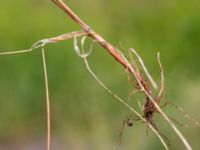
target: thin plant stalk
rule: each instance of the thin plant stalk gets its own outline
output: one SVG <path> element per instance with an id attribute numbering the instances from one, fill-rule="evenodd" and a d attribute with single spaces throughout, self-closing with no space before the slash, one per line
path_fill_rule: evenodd
<path id="1" fill-rule="evenodd" d="M 164 80 L 164 76 L 162 64 L 160 60 L 160 54 L 158 51 L 157 56 L 157 61 L 160 68 L 160 85 L 158 94 L 155 100 L 159 105 L 161 99 L 163 95 L 164 89 L 164 82 L 165 84 Z"/>
<path id="2" fill-rule="evenodd" d="M 166 150 L 169 150 L 168 146 L 165 142 L 161 135 L 158 132 L 152 125 L 147 122 L 146 121 L 136 110 L 127 103 L 124 100 L 114 93 L 107 87 L 105 85 L 95 74 L 91 69 L 87 61 L 86 57 L 83 58 L 87 69 L 90 73 L 101 86 L 109 93 L 121 103 L 131 111 L 135 114 L 151 128 L 151 129 L 159 139 L 163 145 Z"/>
<path id="3" fill-rule="evenodd" d="M 33 44 L 32 45 L 29 49 L 21 50 L 14 51 L 0 52 L 0 56 L 3 55 L 11 55 L 16 54 L 27 53 L 31 52 L 36 49 L 39 48 L 40 48 L 49 43 L 55 43 L 70 39 L 75 37 L 75 36 L 77 37 L 87 35 L 88 33 L 84 31 L 73 31 L 75 32 L 65 33 L 54 37 L 48 38 L 46 38 L 38 41 Z"/>
<path id="4" fill-rule="evenodd" d="M 138 59 L 146 75 L 154 88 L 155 89 L 157 89 L 157 85 L 155 81 L 150 74 L 143 61 L 139 54 L 132 48 L 130 48 L 130 51 L 133 52 Z"/>
<path id="5" fill-rule="evenodd" d="M 89 52 L 87 53 L 84 52 L 83 48 L 84 40 L 85 40 L 84 36 L 81 42 L 82 44 L 82 55 L 79 48 L 79 46 L 78 48 L 76 37 L 74 39 L 74 49 L 76 52 L 78 56 L 82 58 L 86 67 L 86 68 L 93 77 L 97 82 L 101 86 L 116 99 L 131 111 L 135 114 L 150 127 L 155 134 L 159 139 L 165 148 L 167 150 L 169 149 L 163 138 L 156 129 L 143 118 L 138 112 L 121 98 L 106 86 L 97 76 L 92 70 L 89 65 L 88 60 L 87 62 L 87 58 L 90 54 L 92 50 L 92 45 L 93 43 L 91 44 Z"/>
<path id="6" fill-rule="evenodd" d="M 49 150 L 51 149 L 51 123 L 50 106 L 49 90 L 48 81 L 47 67 L 46 64 L 45 53 L 44 46 L 49 43 L 54 43 L 59 42 L 65 40 L 69 40 L 67 39 L 74 38 L 76 36 L 83 36 L 88 34 L 84 31 L 74 31 L 76 32 L 67 33 L 54 37 L 46 39 L 43 39 L 34 43 L 31 47 L 31 48 L 24 50 L 13 51 L 3 52 L 0 53 L 0 57 L 2 55 L 12 55 L 16 54 L 32 52 L 34 50 L 38 48 L 41 48 L 42 50 L 42 56 L 43 68 L 44 74 L 45 86 L 46 104 L 47 128 L 47 143 L 46 149 Z"/>
<path id="7" fill-rule="evenodd" d="M 46 107 L 47 123 L 47 150 L 50 150 L 51 140 L 51 119 L 50 110 L 50 106 L 49 91 L 48 80 L 47 69 L 46 62 L 45 53 L 44 46 L 42 46 L 42 54 L 43 68 L 44 74 L 45 86 L 46 102 Z"/>
<path id="8" fill-rule="evenodd" d="M 129 71 L 130 71 L 137 81 L 141 89 L 144 93 L 152 102 L 155 106 L 158 111 L 169 124 L 180 139 L 183 143 L 187 150 L 192 150 L 191 146 L 189 144 L 183 135 L 171 121 L 168 117 L 161 109 L 157 103 L 152 97 L 145 89 L 140 80 L 140 76 L 138 74 L 136 70 L 134 70 L 130 64 L 124 56 L 113 46 L 108 42 L 101 37 L 100 35 L 95 32 L 85 23 L 61 0 L 52 0 L 55 4 L 68 14 L 71 18 L 73 20 L 84 30 L 82 31 L 78 31 L 76 32 L 63 34 L 59 36 L 53 38 L 45 39 L 39 41 L 33 44 L 33 45 L 30 49 L 17 51 L 3 52 L 0 53 L 0 55 L 7 55 L 23 53 L 31 52 L 33 50 L 37 48 L 42 47 L 43 64 L 44 70 L 45 81 L 46 95 L 46 102 L 49 101 L 48 83 L 47 76 L 46 66 L 45 55 L 44 51 L 43 46 L 48 43 L 53 43 L 68 39 L 76 36 L 80 36 L 87 35 L 100 45 L 112 55 L 114 59 L 122 65 Z M 50 124 L 51 123 L 47 123 L 48 125 L 47 145 L 47 149 L 50 150 Z M 47 103 L 47 107 L 49 107 L 50 108 L 50 104 Z M 46 122 L 51 122 L 49 121 L 48 117 Z M 50 111 L 50 109 L 49 108 L 49 113 Z"/>
<path id="9" fill-rule="evenodd" d="M 182 142 L 186 148 L 188 150 L 192 150 L 192 149 L 190 145 L 186 139 L 178 129 L 167 116 L 161 109 L 157 103 L 154 100 L 151 95 L 147 92 L 139 79 L 140 79 L 140 75 L 139 77 L 138 74 L 132 67 L 129 63 L 114 46 L 105 40 L 98 34 L 95 32 L 83 21 L 69 8 L 67 4 L 66 4 L 61 0 L 52 0 L 53 4 L 54 3 L 60 8 L 76 23 L 84 30 L 88 33 L 88 35 L 112 55 L 117 62 L 118 62 L 131 72 L 136 79 L 139 85 L 143 91 L 144 93 L 151 101 L 155 106 L 158 111 L 163 117 L 170 126 L 171 127 Z"/>

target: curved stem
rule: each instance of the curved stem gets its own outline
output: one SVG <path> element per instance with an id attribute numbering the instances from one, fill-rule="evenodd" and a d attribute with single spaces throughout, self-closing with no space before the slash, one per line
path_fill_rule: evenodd
<path id="1" fill-rule="evenodd" d="M 167 116 L 161 109 L 157 103 L 156 103 L 152 97 L 148 92 L 144 90 L 144 86 L 142 84 L 140 80 L 140 76 L 138 74 L 131 66 L 122 54 L 111 44 L 105 40 L 98 34 L 95 32 L 83 21 L 61 0 L 50 0 L 53 2 L 67 14 L 73 20 L 84 30 L 89 33 L 87 34 L 93 39 L 100 45 L 106 49 L 114 58 L 114 59 L 122 65 L 131 72 L 136 79 L 138 83 L 143 90 L 144 94 L 149 97 L 149 98 L 166 121 L 167 122 L 169 123 L 171 127 L 187 149 L 188 150 L 192 150 L 191 146 L 190 145 L 182 134 L 178 129 L 170 120 Z"/>

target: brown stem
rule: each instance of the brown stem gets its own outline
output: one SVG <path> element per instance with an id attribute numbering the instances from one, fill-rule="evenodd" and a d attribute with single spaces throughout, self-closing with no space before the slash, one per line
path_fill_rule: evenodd
<path id="1" fill-rule="evenodd" d="M 146 90 L 144 85 L 142 84 L 141 79 L 144 79 L 137 73 L 139 72 L 135 71 L 127 61 L 117 50 L 113 45 L 109 43 L 105 40 L 98 34 L 95 32 L 85 23 L 61 0 L 50 0 L 54 3 L 59 7 L 66 13 L 71 17 L 71 19 L 75 21 L 82 29 L 88 33 L 88 35 L 104 48 L 113 56 L 115 60 L 125 67 L 125 68 L 129 70 L 136 79 L 139 85 L 142 89 L 141 89 L 144 93 L 155 106 L 156 108 L 164 118 L 169 124 L 183 143 L 188 150 L 192 150 L 191 146 L 189 144 L 185 138 L 181 133 L 171 121 L 167 116 L 160 108 L 159 106 L 154 100 L 150 94 L 149 91 Z"/>
<path id="2" fill-rule="evenodd" d="M 88 35 L 104 48 L 113 56 L 116 61 L 117 61 L 130 71 L 130 67 L 121 55 L 112 44 L 109 43 L 105 40 L 97 33 L 95 32 L 83 21 L 66 5 L 62 0 L 52 0 L 52 2 L 56 4 L 59 7 L 66 13 L 70 16 L 72 20 L 74 20 L 84 31 L 88 32 Z"/>

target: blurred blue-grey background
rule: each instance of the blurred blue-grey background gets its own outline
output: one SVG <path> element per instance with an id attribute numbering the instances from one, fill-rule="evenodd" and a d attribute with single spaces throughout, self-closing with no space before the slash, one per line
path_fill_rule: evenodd
<path id="1" fill-rule="evenodd" d="M 159 82 L 159 68 L 156 61 L 156 54 L 158 50 L 161 54 L 161 58 L 164 68 L 166 83 L 164 99 L 172 102 L 182 107 L 195 118 L 200 120 L 200 112 L 199 108 L 200 102 L 200 63 L 199 59 L 200 55 L 200 0 L 161 0 L 109 0 L 86 0 L 82 1 L 78 0 L 65 0 L 70 7 L 86 22 L 107 40 L 120 49 L 122 44 L 125 48 L 134 47 L 143 58 L 146 65 L 154 78 Z M 82 61 L 75 53 L 73 49 L 73 41 L 69 40 L 55 44 L 49 44 L 46 48 L 46 55 L 48 71 L 50 96 L 51 102 L 52 126 L 52 149 L 66 150 L 112 150 L 119 142 L 119 135 L 122 125 L 123 120 L 126 115 L 131 115 L 132 113 L 105 91 L 91 76 L 86 69 Z M 45 94 L 41 54 L 41 50 L 36 50 L 30 53 L 6 56 L 0 56 L 0 149 L 5 150 L 30 150 L 34 149 L 41 150 L 45 148 L 46 136 Z M 0 52 L 12 50 L 17 50 L 29 48 L 33 43 L 43 38 L 55 36 L 67 32 L 79 30 L 78 26 L 49 0 L 9 0 L 0 2 Z M 92 67 L 99 77 L 104 81 L 106 85 L 123 98 L 126 99 L 131 90 L 131 85 L 128 84 L 127 77 L 125 70 L 103 49 L 96 44 L 89 60 Z M 122 144 L 118 149 L 128 150 L 133 149 L 145 150 L 148 149 L 164 149 L 156 136 L 150 130 L 148 136 L 146 133 L 146 124 L 139 122 L 134 122 L 134 126 L 130 128 L 126 127 L 122 139 Z M 164 108 L 166 113 L 179 121 L 189 124 L 189 128 L 178 126 L 195 150 L 200 149 L 199 138 L 200 140 L 200 128 L 196 126 L 190 121 L 184 118 L 182 113 L 170 106 Z M 174 149 L 184 149 L 183 145 L 170 128 L 160 116 L 156 114 L 155 121 L 164 135 L 168 137 Z M 137 100 L 138 96 L 132 96 L 130 104 L 138 110 Z M 142 104 L 144 100 L 139 96 Z M 124 49 L 123 53 L 127 53 Z"/>

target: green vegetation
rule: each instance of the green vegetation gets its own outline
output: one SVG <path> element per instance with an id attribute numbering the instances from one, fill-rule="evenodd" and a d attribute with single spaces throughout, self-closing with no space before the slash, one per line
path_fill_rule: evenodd
<path id="1" fill-rule="evenodd" d="M 186 1 L 170 0 L 166 1 L 141 1 L 117 0 L 113 1 L 99 0 L 86 0 L 82 1 L 69 1 L 68 4 L 86 22 L 95 30 L 114 45 L 120 49 L 120 42 L 125 48 L 134 47 L 143 58 L 153 76 L 159 82 L 159 68 L 156 62 L 156 53 L 160 50 L 166 80 L 165 99 L 181 106 L 191 115 L 200 120 L 199 102 L 200 77 L 199 61 L 200 51 L 200 23 L 199 12 L 200 2 L 196 0 Z M 77 57 L 73 49 L 72 40 L 46 46 L 47 61 L 52 115 L 52 127 L 53 145 L 63 145 L 69 149 L 77 150 L 84 149 L 98 150 L 106 149 L 111 150 L 113 146 L 118 144 L 119 133 L 124 116 L 132 114 L 126 108 L 116 101 L 106 92 L 96 82 L 87 71 L 81 59 Z M 42 140 L 45 146 L 44 138 L 46 133 L 45 118 L 45 96 L 41 52 L 39 49 L 31 53 L 0 57 L 0 123 L 0 150 L 5 145 L 11 145 L 16 143 L 34 141 L 35 139 Z M 79 30 L 78 26 L 73 23 L 67 16 L 49 1 L 29 0 L 20 0 L 16 1 L 2 1 L 0 7 L 0 50 L 16 50 L 29 48 L 31 44 L 40 39 L 53 36 L 72 31 Z M 99 76 L 105 83 L 109 87 L 114 91 L 126 99 L 131 89 L 131 85 L 128 85 L 127 78 L 124 69 L 117 63 L 99 46 L 95 46 L 92 55 L 89 59 L 91 65 Z M 162 149 L 162 146 L 157 138 L 149 131 L 149 136 L 146 136 L 146 126 L 140 122 L 135 122 L 133 127 L 126 129 L 123 136 L 122 148 L 127 149 Z M 167 106 L 164 110 L 175 119 L 183 121 L 191 125 L 191 127 L 180 129 L 192 145 L 194 149 L 200 148 L 199 141 L 200 129 L 184 118 L 177 110 Z M 158 126 L 160 126 L 162 131 L 172 142 L 173 149 L 182 149 L 181 143 L 177 142 L 171 130 L 158 115 L 154 117 Z M 138 107 L 135 96 L 131 100 L 134 107 Z M 24 144 L 19 146 L 22 150 Z"/>

